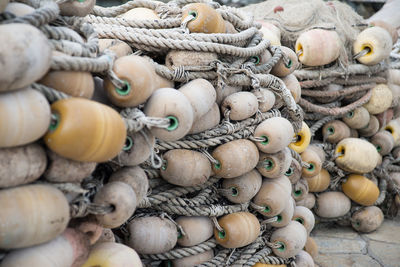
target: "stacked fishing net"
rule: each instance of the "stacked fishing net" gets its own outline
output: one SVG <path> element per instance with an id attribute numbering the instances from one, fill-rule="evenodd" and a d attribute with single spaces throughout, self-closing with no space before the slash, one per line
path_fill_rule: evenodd
<path id="1" fill-rule="evenodd" d="M 213 2 L 174 1 L 167 4 L 155 1 L 133 1 L 113 8 L 102 8 L 87 0 L 82 2 L 74 1 L 45 2 L 27 1 L 2 6 L 0 18 L 0 53 L 3 72 L 0 76 L 2 117 L 5 126 L 0 128 L 2 159 L 0 201 L 3 205 L 0 215 L 0 249 L 4 250 L 0 266 L 155 266 L 166 264 L 177 266 L 221 266 L 225 265 L 260 266 L 264 264 L 283 265 L 292 263 L 313 265 L 313 259 L 303 248 L 315 255 L 315 245 L 308 237 L 314 225 L 314 217 L 310 209 L 295 205 L 306 183 L 300 174 L 311 168 L 293 149 L 300 151 L 308 146 L 309 139 L 293 140 L 293 135 L 302 129 L 307 136 L 307 127 L 303 122 L 303 112 L 296 102 L 300 97 L 299 86 L 288 89 L 284 82 L 269 72 L 288 77 L 289 84 L 298 59 L 283 56 L 281 48 L 271 46 L 258 30 L 260 25 L 237 9 L 221 6 Z"/>
<path id="2" fill-rule="evenodd" d="M 339 2 L 307 1 L 271 1 L 251 6 L 242 9 L 255 13 L 256 18 L 268 25 L 267 34 L 273 35 L 271 28 L 278 28 L 281 35 L 280 41 L 295 51 L 303 69 L 293 72 L 301 87 L 301 96 L 299 103 L 305 112 L 305 121 L 311 127 L 312 143 L 300 157 L 312 167 L 308 170 L 314 175 L 305 176 L 308 186 L 301 204 L 313 209 L 319 221 L 329 221 L 352 225 L 355 230 L 363 232 L 371 232 L 378 228 L 382 222 L 385 214 L 390 215 L 397 212 L 399 206 L 394 204 L 399 192 L 397 156 L 399 143 L 399 76 L 398 45 L 392 45 L 398 40 L 396 29 L 381 21 L 374 21 L 368 25 L 348 7 Z"/>

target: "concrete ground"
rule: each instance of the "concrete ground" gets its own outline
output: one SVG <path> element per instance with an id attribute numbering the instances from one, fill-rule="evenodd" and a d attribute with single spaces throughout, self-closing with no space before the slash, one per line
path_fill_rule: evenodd
<path id="1" fill-rule="evenodd" d="M 311 235 L 318 244 L 319 254 L 315 261 L 320 267 L 346 267 L 350 266 L 357 267 L 377 267 L 381 266 L 388 267 L 400 267 L 400 219 L 393 220 L 385 219 L 380 228 L 374 232 L 367 234 L 359 234 L 350 227 L 345 227 L 329 224 L 317 224 Z"/>

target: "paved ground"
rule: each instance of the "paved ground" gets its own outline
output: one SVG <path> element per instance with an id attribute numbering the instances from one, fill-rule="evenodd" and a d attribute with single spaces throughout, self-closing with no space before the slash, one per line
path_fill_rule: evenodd
<path id="1" fill-rule="evenodd" d="M 356 232 L 350 227 L 344 227 L 328 224 L 317 224 L 311 235 L 317 243 L 319 248 L 319 254 L 315 261 L 320 267 L 347 267 L 351 266 L 358 267 L 377 267 L 381 266 L 388 267 L 400 267 L 400 219 L 392 220 L 386 219 L 378 230 L 369 234 L 360 234 Z"/>

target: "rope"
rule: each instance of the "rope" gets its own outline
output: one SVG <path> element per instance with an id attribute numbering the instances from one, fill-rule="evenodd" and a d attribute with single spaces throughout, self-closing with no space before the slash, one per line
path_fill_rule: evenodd
<path id="1" fill-rule="evenodd" d="M 155 205 L 154 204 L 153 209 L 166 212 L 170 214 L 188 216 L 199 216 L 218 217 L 227 214 L 244 211 L 247 211 L 248 204 L 232 205 L 220 205 L 214 204 L 205 206 L 193 207 L 186 206 L 186 207 L 176 205 L 165 204 Z"/>

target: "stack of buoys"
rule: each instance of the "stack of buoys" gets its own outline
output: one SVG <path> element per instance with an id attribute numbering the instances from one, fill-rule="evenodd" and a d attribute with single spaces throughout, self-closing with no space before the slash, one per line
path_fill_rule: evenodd
<path id="1" fill-rule="evenodd" d="M 315 243 L 309 235 L 316 221 L 310 209 L 296 204 L 306 197 L 308 188 L 305 178 L 322 166 L 308 146 L 311 136 L 299 105 L 300 87 L 293 73 L 298 64 L 296 53 L 287 48 L 272 47 L 259 30 L 260 25 L 237 9 L 221 6 L 215 2 L 173 1 L 167 4 L 150 0 L 139 0 L 109 8 L 95 6 L 95 0 L 75 1 L 35 1 L 11 2 L 0 0 L 0 103 L 2 126 L 0 132 L 0 202 L 3 207 L 0 213 L 0 266 L 64 267 L 75 266 L 215 266 L 232 265 L 253 266 L 288 265 L 295 261 L 299 266 L 312 266 L 316 250 Z M 303 163 L 299 154 L 309 156 L 309 163 Z"/>
<path id="2" fill-rule="evenodd" d="M 400 68 L 399 43 L 396 28 L 382 21 L 375 21 L 368 24 L 346 6 L 338 2 L 325 2 L 316 0 L 298 1 L 277 1 L 273 0 L 242 8 L 247 12 L 255 14 L 255 18 L 262 22 L 265 37 L 273 43 L 290 47 L 281 49 L 288 61 L 294 54 L 289 48 L 294 50 L 302 67 L 292 73 L 301 88 L 299 104 L 305 112 L 305 123 L 309 126 L 312 138 L 311 143 L 304 152 L 300 152 L 301 160 L 311 167 L 303 170 L 302 177 L 306 182 L 308 191 L 305 198 L 296 203 L 313 210 L 317 222 L 336 222 L 342 225 L 351 225 L 356 231 L 371 232 L 377 229 L 382 223 L 384 216 L 394 216 L 400 207 L 399 196 L 399 175 L 400 167 L 398 163 L 400 139 L 399 86 Z M 293 16 L 302 7 L 305 13 Z"/>

